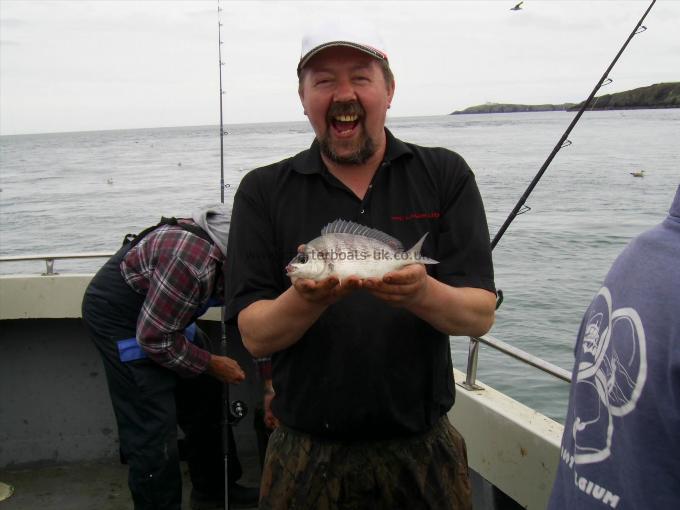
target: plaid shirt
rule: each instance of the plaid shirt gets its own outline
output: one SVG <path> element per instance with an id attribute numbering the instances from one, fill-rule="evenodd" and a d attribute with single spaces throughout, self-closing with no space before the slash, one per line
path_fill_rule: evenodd
<path id="1" fill-rule="evenodd" d="M 141 347 L 153 361 L 186 377 L 199 374 L 206 370 L 210 357 L 210 353 L 188 341 L 183 332 L 188 325 L 196 319 L 195 314 L 212 297 L 223 300 L 223 278 L 221 266 L 224 257 L 217 246 L 179 227 L 173 226 L 163 226 L 150 233 L 126 254 L 120 266 L 123 277 L 133 290 L 146 296 L 137 323 L 136 337 Z"/>

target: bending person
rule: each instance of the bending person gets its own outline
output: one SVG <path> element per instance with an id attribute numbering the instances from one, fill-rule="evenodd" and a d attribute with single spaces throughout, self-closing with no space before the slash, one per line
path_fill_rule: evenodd
<path id="1" fill-rule="evenodd" d="M 225 257 L 229 216 L 223 205 L 204 208 L 194 213 L 192 219 L 168 220 L 146 230 L 132 240 L 127 240 L 97 273 L 86 290 L 82 306 L 83 321 L 103 360 L 110 394 L 118 426 L 121 454 L 129 466 L 129 485 L 135 510 L 180 510 L 182 483 L 179 462 L 177 426 L 181 427 L 186 436 L 187 458 L 192 485 L 191 503 L 194 510 L 224 507 L 224 462 L 222 453 L 221 426 L 222 420 L 221 383 L 237 384 L 245 379 L 245 373 L 234 359 L 210 354 L 208 337 L 196 326 L 195 321 L 208 307 L 221 304 L 223 293 L 222 265 Z M 229 456 L 230 499 L 238 504 L 257 501 L 257 490 L 243 487 L 235 483 L 241 475 L 241 467 L 235 454 Z M 232 433 L 229 429 L 230 452 L 236 452 Z"/>

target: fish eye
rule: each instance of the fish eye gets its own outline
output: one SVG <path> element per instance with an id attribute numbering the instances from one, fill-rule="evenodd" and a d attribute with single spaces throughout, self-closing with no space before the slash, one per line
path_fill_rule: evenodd
<path id="1" fill-rule="evenodd" d="M 299 253 L 297 257 L 297 261 L 302 264 L 304 264 L 308 262 L 308 258 L 307 254 L 303 253 Z"/>

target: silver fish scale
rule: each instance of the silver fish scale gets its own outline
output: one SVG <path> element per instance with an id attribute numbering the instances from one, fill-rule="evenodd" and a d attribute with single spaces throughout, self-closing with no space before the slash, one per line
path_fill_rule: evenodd
<path id="1" fill-rule="evenodd" d="M 362 235 L 347 233 L 327 233 L 307 243 L 307 252 L 310 257 L 324 260 L 325 270 L 319 277 L 326 277 L 333 274 L 343 279 L 353 274 L 362 278 L 371 277 L 379 277 L 388 272 L 404 265 L 404 260 L 394 254 L 403 253 L 402 249 L 396 250 L 391 246 L 375 238 Z"/>

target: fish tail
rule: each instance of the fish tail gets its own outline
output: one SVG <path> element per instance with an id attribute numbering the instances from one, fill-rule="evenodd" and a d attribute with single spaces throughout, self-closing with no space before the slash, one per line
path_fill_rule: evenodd
<path id="1" fill-rule="evenodd" d="M 430 258 L 422 256 L 420 252 L 421 252 L 422 246 L 428 234 L 427 231 L 412 248 L 408 252 L 408 259 L 418 263 L 425 264 L 438 264 L 439 262 Z"/>

